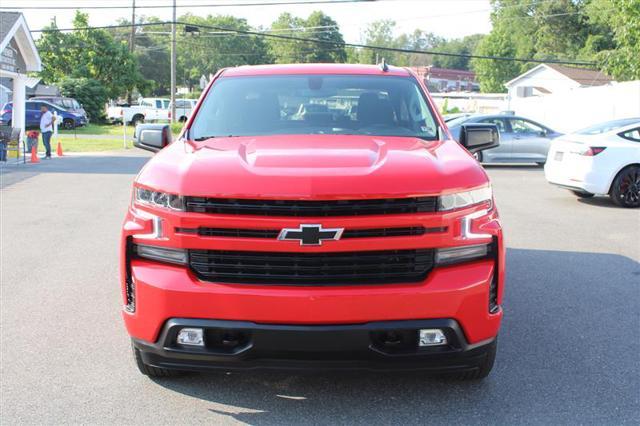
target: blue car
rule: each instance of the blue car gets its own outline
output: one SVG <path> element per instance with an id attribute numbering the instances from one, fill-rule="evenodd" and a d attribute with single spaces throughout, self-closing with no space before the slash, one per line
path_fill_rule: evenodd
<path id="1" fill-rule="evenodd" d="M 37 101 L 29 100 L 25 102 L 26 114 L 26 128 L 39 128 L 41 115 L 40 107 L 45 104 L 51 112 L 57 114 L 59 122 L 59 127 L 65 129 L 73 129 L 76 127 L 87 125 L 87 120 L 84 115 L 73 113 L 50 103 L 45 101 Z M 11 102 L 5 104 L 0 111 L 0 125 L 6 125 L 11 126 L 13 105 Z"/>

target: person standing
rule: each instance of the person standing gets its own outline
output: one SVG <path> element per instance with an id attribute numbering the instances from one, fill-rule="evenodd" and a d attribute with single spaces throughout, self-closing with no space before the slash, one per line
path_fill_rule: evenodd
<path id="1" fill-rule="evenodd" d="M 54 118 L 52 113 L 48 109 L 47 104 L 42 104 L 40 108 L 41 113 L 42 113 L 40 121 L 40 128 L 42 136 L 43 144 L 46 151 L 45 158 L 51 159 L 51 149 L 50 142 L 53 130 L 53 122 Z"/>

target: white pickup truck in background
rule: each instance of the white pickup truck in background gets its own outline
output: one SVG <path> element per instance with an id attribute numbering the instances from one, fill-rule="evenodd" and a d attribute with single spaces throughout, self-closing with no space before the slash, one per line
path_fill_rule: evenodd
<path id="1" fill-rule="evenodd" d="M 107 120 L 112 123 L 122 123 L 123 120 L 134 125 L 145 121 L 145 112 L 153 108 L 154 109 L 159 111 L 164 110 L 168 114 L 169 110 L 170 100 L 165 98 L 142 98 L 137 105 L 120 104 L 118 105 L 114 104 L 107 107 Z"/>
<path id="2" fill-rule="evenodd" d="M 170 121 L 171 117 L 171 104 L 169 103 L 167 108 L 149 108 L 144 110 L 144 121 L 149 122 Z M 176 117 L 178 122 L 185 122 L 189 117 L 197 102 L 195 99 L 178 99 L 176 102 Z"/>

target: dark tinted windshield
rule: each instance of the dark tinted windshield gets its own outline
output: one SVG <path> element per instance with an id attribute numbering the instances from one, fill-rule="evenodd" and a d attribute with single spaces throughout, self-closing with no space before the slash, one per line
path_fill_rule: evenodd
<path id="1" fill-rule="evenodd" d="M 437 133 L 436 122 L 419 87 L 412 78 L 383 76 L 309 75 L 292 75 L 288 76 L 266 76 L 222 78 L 216 82 L 205 99 L 190 130 L 190 138 L 195 139 L 220 136 L 243 136 L 281 134 L 356 134 L 398 136 L 411 136 L 429 139 L 435 139 Z"/>

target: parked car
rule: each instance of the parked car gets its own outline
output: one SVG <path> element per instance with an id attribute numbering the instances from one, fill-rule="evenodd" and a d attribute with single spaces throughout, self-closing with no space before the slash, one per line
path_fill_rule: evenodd
<path id="1" fill-rule="evenodd" d="M 503 114 L 494 115 L 474 115 L 466 117 L 462 117 L 449 121 L 447 124 L 455 139 L 459 140 L 461 125 L 475 123 L 495 124 L 500 132 L 500 146 L 492 149 L 475 153 L 476 158 L 483 163 L 513 163 L 530 162 L 542 165 L 546 162 L 550 141 L 562 134 L 530 119 L 519 116 Z"/>
<path id="2" fill-rule="evenodd" d="M 130 123 L 136 125 L 145 121 L 145 112 L 150 109 L 162 109 L 167 110 L 170 101 L 168 99 L 160 98 L 142 98 L 137 106 L 124 103 L 107 106 L 106 116 L 108 121 L 114 124 L 119 123 L 121 124 L 124 118 L 126 123 Z"/>
<path id="3" fill-rule="evenodd" d="M 182 123 L 186 122 L 190 115 L 192 110 L 198 102 L 194 99 L 178 99 L 176 102 L 176 113 L 177 121 Z M 169 106 L 167 109 L 149 108 L 144 111 L 145 122 L 153 122 L 170 121 L 171 117 L 171 105 L 169 102 Z"/>
<path id="4" fill-rule="evenodd" d="M 132 338 L 134 357 L 142 374 L 167 377 L 176 371 L 239 368 L 321 368 L 422 369 L 460 374 L 464 378 L 484 378 L 493 367 L 502 312 L 505 258 L 501 226 L 487 174 L 469 152 L 497 146 L 499 137 L 495 124 L 462 125 L 460 144 L 452 139 L 420 79 L 404 68 L 365 65 L 311 64 L 234 67 L 218 72 L 181 137 L 171 144 L 170 125 L 145 123 L 136 127 L 134 145 L 157 152 L 134 179 L 132 199 L 122 229 L 120 265 L 124 322 Z M 286 112 L 292 104 L 305 105 L 302 118 Z M 330 104 L 331 113 L 306 105 Z M 355 116 L 348 115 L 352 103 L 358 103 Z M 351 103 L 335 102 L 335 98 L 350 98 Z"/>
<path id="5" fill-rule="evenodd" d="M 55 105 L 65 110 L 75 114 L 83 116 L 88 124 L 89 120 L 87 114 L 83 107 L 76 99 L 68 97 L 42 96 L 29 98 L 29 100 L 34 101 L 45 101 Z"/>
<path id="6" fill-rule="evenodd" d="M 39 128 L 41 115 L 40 109 L 42 104 L 45 104 L 51 112 L 57 114 L 59 122 L 59 127 L 67 130 L 86 125 L 87 121 L 86 117 L 82 115 L 70 112 L 46 101 L 37 101 L 29 100 L 25 102 L 25 116 L 27 128 Z M 12 126 L 12 118 L 13 102 L 5 104 L 0 112 L 0 125 Z"/>
<path id="7" fill-rule="evenodd" d="M 545 168 L 545 175 L 548 182 L 570 190 L 578 197 L 587 198 L 597 195 L 609 195 L 614 202 L 623 207 L 640 207 L 640 117 L 609 121 L 560 137 L 552 142 Z"/>

